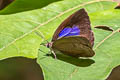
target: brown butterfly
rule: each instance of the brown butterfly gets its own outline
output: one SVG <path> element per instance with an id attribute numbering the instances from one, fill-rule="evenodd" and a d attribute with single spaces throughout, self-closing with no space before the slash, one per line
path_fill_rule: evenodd
<path id="1" fill-rule="evenodd" d="M 95 53 L 94 52 L 92 49 L 92 48 L 94 44 L 94 37 L 93 33 L 91 29 L 89 17 L 86 11 L 84 10 L 86 9 L 81 9 L 71 15 L 65 20 L 64 20 L 56 30 L 54 34 L 51 42 L 46 45 L 47 47 L 51 49 L 53 54 L 54 54 L 54 55 L 56 59 L 56 51 L 59 51 L 64 54 L 69 56 L 76 57 L 90 57 L 94 56 Z"/>

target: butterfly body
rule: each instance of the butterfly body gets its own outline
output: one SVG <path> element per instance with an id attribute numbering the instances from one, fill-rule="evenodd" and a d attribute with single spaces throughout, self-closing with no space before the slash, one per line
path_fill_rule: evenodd
<path id="1" fill-rule="evenodd" d="M 65 20 L 60 25 L 56 30 L 54 34 L 51 42 L 46 45 L 51 48 L 54 52 L 57 50 L 66 55 L 72 56 L 75 57 L 91 57 L 95 54 L 93 50 L 92 51 L 92 47 L 94 44 L 94 37 L 93 33 L 91 29 L 89 17 L 86 11 L 84 10 L 86 9 L 80 9 L 80 10 L 76 12 L 70 16 Z"/>

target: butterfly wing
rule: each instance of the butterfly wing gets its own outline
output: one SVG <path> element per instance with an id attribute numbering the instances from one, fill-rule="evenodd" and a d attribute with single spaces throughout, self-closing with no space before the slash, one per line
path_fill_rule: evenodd
<path id="1" fill-rule="evenodd" d="M 60 24 L 60 25 L 56 30 L 53 36 L 52 41 L 53 42 L 58 39 L 64 37 L 68 36 L 72 36 L 81 35 L 79 36 L 83 37 L 87 38 L 90 42 L 93 47 L 94 42 L 94 38 L 93 35 L 94 37 L 92 30 L 91 29 L 89 17 L 86 11 L 84 10 L 86 9 L 80 9 L 80 10 L 76 12 L 70 16 Z M 75 32 L 75 30 L 72 30 L 77 27 L 78 28 Z M 61 35 L 62 33 L 62 37 Z"/>
<path id="2" fill-rule="evenodd" d="M 93 50 L 92 51 L 92 47 L 90 43 L 85 37 L 75 36 L 71 36 L 67 37 L 61 38 L 53 42 L 55 43 L 52 44 L 52 48 L 54 51 L 57 50 L 61 51 L 63 54 L 75 57 L 91 57 L 95 54 Z"/>

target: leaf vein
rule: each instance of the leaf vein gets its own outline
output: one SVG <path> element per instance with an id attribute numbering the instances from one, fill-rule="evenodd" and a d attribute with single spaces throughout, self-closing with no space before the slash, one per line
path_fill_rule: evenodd
<path id="1" fill-rule="evenodd" d="M 43 23 L 41 23 L 41 24 L 30 31 L 26 33 L 18 38 L 17 38 L 7 45 L 2 47 L 0 50 L 1 51 L 5 49 L 7 47 L 11 45 L 18 40 L 21 39 L 27 35 L 33 32 L 38 29 L 42 26 L 48 23 L 61 16 L 66 13 L 78 8 L 85 5 L 97 2 L 104 1 L 112 1 L 110 0 L 93 0 L 95 1 L 90 1 L 79 5 L 69 9 L 63 12 L 62 12 L 56 16 L 50 19 Z"/>

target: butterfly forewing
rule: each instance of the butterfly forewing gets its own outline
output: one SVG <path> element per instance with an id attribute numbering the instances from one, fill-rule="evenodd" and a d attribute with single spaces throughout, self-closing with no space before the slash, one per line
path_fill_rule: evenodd
<path id="1" fill-rule="evenodd" d="M 79 28 L 80 32 L 80 34 L 79 35 L 86 38 L 90 41 L 90 42 L 93 47 L 94 41 L 94 37 L 92 36 L 94 36 L 92 31 L 91 30 L 90 22 L 89 17 L 86 11 L 84 10 L 86 9 L 80 9 L 80 10 L 76 12 L 70 16 L 60 24 L 60 25 L 56 30 L 53 36 L 52 41 L 54 41 L 58 39 L 59 39 L 59 33 L 63 30 L 65 29 L 63 28 L 71 28 L 69 27 L 74 28 L 74 26 Z"/>

